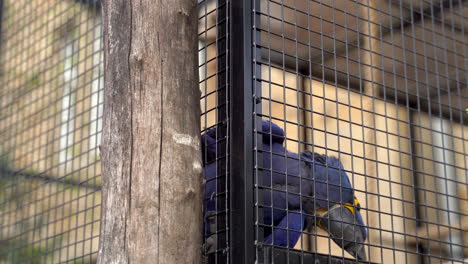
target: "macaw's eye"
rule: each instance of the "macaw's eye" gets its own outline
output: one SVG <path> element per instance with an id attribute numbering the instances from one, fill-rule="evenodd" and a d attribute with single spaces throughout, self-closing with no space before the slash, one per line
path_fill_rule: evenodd
<path id="1" fill-rule="evenodd" d="M 354 202 L 354 206 L 356 207 L 359 212 L 361 208 L 360 205 L 359 201 L 355 198 Z"/>

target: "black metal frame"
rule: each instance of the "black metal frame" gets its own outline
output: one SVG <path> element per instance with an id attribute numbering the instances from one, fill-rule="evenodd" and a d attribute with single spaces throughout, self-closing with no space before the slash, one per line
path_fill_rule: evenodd
<path id="1" fill-rule="evenodd" d="M 230 161 L 231 167 L 230 171 L 231 193 L 230 203 L 231 207 L 230 215 L 231 219 L 230 230 L 231 245 L 230 259 L 231 263 L 249 264 L 255 262 L 254 229 L 253 176 L 254 157 L 252 152 L 253 146 L 253 126 L 254 120 L 253 109 L 254 105 L 252 77 L 252 0 L 233 0 L 230 7 L 230 27 L 231 31 L 230 40 L 231 45 L 230 54 L 231 61 L 230 66 L 231 80 L 230 92 L 231 100 L 230 111 L 237 114 L 231 115 L 230 124 L 230 135 L 231 157 Z"/>

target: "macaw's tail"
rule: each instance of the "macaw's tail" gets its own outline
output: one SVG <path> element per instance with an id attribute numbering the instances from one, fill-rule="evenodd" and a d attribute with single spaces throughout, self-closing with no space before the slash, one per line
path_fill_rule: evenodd
<path id="1" fill-rule="evenodd" d="M 347 208 L 339 205 L 335 205 L 327 211 L 325 215 L 318 221 L 319 226 L 327 231 L 335 242 L 345 250 L 357 259 L 362 261 L 366 261 L 366 254 L 363 243 L 364 243 L 365 239 L 355 215 Z"/>

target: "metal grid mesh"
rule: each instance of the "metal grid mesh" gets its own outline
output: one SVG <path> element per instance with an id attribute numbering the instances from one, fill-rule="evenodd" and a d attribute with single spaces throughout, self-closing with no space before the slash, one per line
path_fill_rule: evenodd
<path id="1" fill-rule="evenodd" d="M 337 172 L 348 175 L 364 221 L 353 226 L 366 228 L 367 237 L 363 244 L 367 260 L 379 263 L 438 263 L 461 259 L 468 254 L 466 221 L 468 214 L 467 134 L 466 41 L 464 29 L 468 7 L 462 0 L 432 1 L 396 1 L 384 0 L 343 1 L 255 0 L 246 2 L 251 6 L 250 22 L 253 72 L 244 73 L 252 82 L 252 89 L 246 96 L 254 101 L 251 137 L 252 143 L 253 174 L 245 177 L 253 182 L 254 221 L 245 225 L 255 227 L 256 261 L 267 263 L 306 263 L 317 260 L 330 262 L 355 261 L 353 257 L 335 243 L 323 227 L 333 222 L 325 217 L 336 207 L 355 212 L 358 204 L 348 204 L 340 193 L 338 202 L 330 197 L 330 191 L 347 189 L 342 179 L 334 183 L 311 178 L 306 168 L 326 168 L 326 175 Z M 101 26 L 98 1 L 3 1 L 1 54 L 0 133 L 1 138 L 0 197 L 0 263 L 95 263 L 98 243 L 100 207 L 100 167 L 97 150 L 101 130 L 102 100 L 102 57 Z M 231 204 L 240 202 L 232 199 L 232 150 L 229 143 L 236 112 L 229 97 L 238 90 L 230 85 L 238 65 L 232 65 L 231 34 L 246 25 L 231 24 L 232 2 L 223 0 L 199 0 L 199 46 L 202 134 L 212 136 L 202 138 L 206 185 L 212 191 L 205 193 L 205 240 L 216 241 L 206 260 L 211 263 L 226 263 L 230 259 L 249 257 L 232 255 L 232 249 L 247 241 L 233 241 L 231 234 L 246 230 L 233 230 Z M 342 164 L 330 164 L 301 153 L 306 151 L 338 157 Z M 275 203 L 276 194 L 288 204 L 299 198 L 299 206 Z M 316 193 L 324 186 L 329 191 L 322 197 Z M 304 204 L 304 200 L 314 202 L 314 211 Z M 282 142 L 279 149 L 273 149 L 274 142 Z M 314 193 L 303 188 L 312 185 Z M 276 123 L 283 132 L 276 133 Z M 294 242 L 281 244 L 281 239 Z M 326 206 L 318 206 L 319 201 L 325 202 Z M 290 240 L 299 233 L 297 241 Z"/>
<path id="2" fill-rule="evenodd" d="M 366 261 L 378 263 L 433 263 L 462 261 L 468 253 L 466 243 L 468 226 L 464 223 L 468 214 L 467 139 L 467 117 L 468 98 L 466 58 L 467 41 L 463 28 L 467 24 L 468 6 L 462 1 L 393 1 L 387 0 L 337 1 L 253 0 L 252 5 L 253 62 L 255 66 L 252 94 L 261 99 L 255 113 L 255 146 L 255 216 L 256 239 L 262 246 L 257 248 L 257 258 L 264 257 L 263 262 L 286 263 L 304 263 L 308 261 L 355 262 L 358 250 L 349 249 L 362 244 Z M 357 239 L 363 227 L 367 231 L 366 240 Z M 265 251 L 265 245 L 275 245 L 274 250 Z M 364 221 L 357 221 L 357 208 Z M 341 162 L 333 162 L 332 156 L 337 157 Z"/>
<path id="3" fill-rule="evenodd" d="M 81 1 L 7 0 L 2 2 L 0 57 L 0 204 L 0 263 L 95 263 L 98 251 L 101 192 L 100 166 L 98 147 L 100 141 L 103 93 L 103 61 L 100 1 Z"/>
<path id="4" fill-rule="evenodd" d="M 226 263 L 229 256 L 229 197 L 229 154 L 228 119 L 230 115 L 229 106 L 228 38 L 229 26 L 227 15 L 229 8 L 229 2 L 221 0 L 217 1 L 205 0 L 199 2 L 199 31 L 199 72 L 201 99 L 202 156 L 203 160 L 205 184 L 204 201 L 204 238 L 205 244 L 204 248 L 205 262 L 210 263 Z"/>
<path id="5" fill-rule="evenodd" d="M 244 203 L 246 208 L 229 215 L 215 231 L 205 233 L 205 240 L 220 230 L 231 229 L 229 234 L 244 233 L 244 241 L 235 241 L 228 236 L 227 245 L 216 248 L 223 252 L 242 252 L 243 256 L 231 256 L 228 260 L 265 263 L 334 263 L 368 261 L 375 263 L 431 263 L 460 262 L 468 255 L 466 218 L 468 214 L 467 129 L 468 98 L 466 64 L 467 41 L 464 31 L 468 7 L 464 1 L 401 1 L 379 0 L 348 1 L 244 0 L 241 4 L 228 2 L 221 17 L 215 7 L 224 7 L 224 1 L 203 1 L 200 7 L 205 10 L 200 32 L 213 36 L 214 52 L 201 61 L 213 63 L 213 68 L 225 63 L 225 51 L 228 55 L 228 75 L 245 77 L 243 88 L 232 86 L 226 94 L 246 93 L 244 104 L 237 104 L 233 98 L 220 100 L 215 90 L 233 85 L 235 77 L 226 82 L 216 81 L 218 70 L 202 73 L 202 127 L 206 127 L 209 111 L 231 103 L 229 115 L 221 117 L 212 112 L 211 125 L 227 123 L 230 132 L 237 126 L 243 126 L 243 142 L 234 142 L 223 134 L 217 134 L 224 148 L 217 145 L 218 157 L 243 154 L 234 150 L 239 143 L 251 155 L 252 175 L 249 161 L 236 160 L 242 164 L 222 165 L 216 176 L 229 175 L 233 167 L 244 166 L 243 176 L 232 175 L 221 180 L 220 192 L 231 191 L 221 201 L 227 205 Z M 228 41 L 232 46 L 216 46 L 216 27 L 227 17 L 231 25 L 222 24 L 222 32 L 229 28 Z M 256 252 L 249 251 L 249 233 L 253 229 Z M 240 18 L 238 9 L 241 5 L 252 11 Z M 236 45 L 235 37 L 242 37 L 244 51 Z M 232 64 L 240 56 L 245 56 L 243 66 Z M 232 224 L 240 218 L 247 222 L 253 214 L 253 220 L 242 225 Z M 210 259 L 214 263 L 226 263 L 228 259 Z M 246 118 L 243 122 L 233 121 L 240 115 Z M 254 187 L 251 193 L 246 186 L 249 181 Z M 245 182 L 234 188 L 237 178 Z M 205 177 L 210 175 L 205 162 Z M 341 235 L 347 231 L 351 232 L 351 237 Z M 247 116 L 250 110 L 254 116 L 252 120 Z M 213 14 L 206 10 L 211 3 Z M 240 31 L 252 33 L 243 36 Z M 227 149 L 228 141 L 234 145 Z M 209 149 L 205 144 L 205 156 Z"/>

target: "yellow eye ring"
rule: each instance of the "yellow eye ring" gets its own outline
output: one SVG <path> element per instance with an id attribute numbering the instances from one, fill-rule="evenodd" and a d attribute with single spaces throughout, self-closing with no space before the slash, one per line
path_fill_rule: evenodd
<path id="1" fill-rule="evenodd" d="M 354 199 L 354 203 L 353 204 L 349 203 L 344 204 L 343 206 L 345 207 L 352 212 L 353 216 L 355 214 L 355 210 L 360 211 L 360 204 L 358 200 L 356 199 Z"/>
<path id="2" fill-rule="evenodd" d="M 354 205 L 359 212 L 361 208 L 360 205 L 359 201 L 355 198 L 354 201 Z"/>

